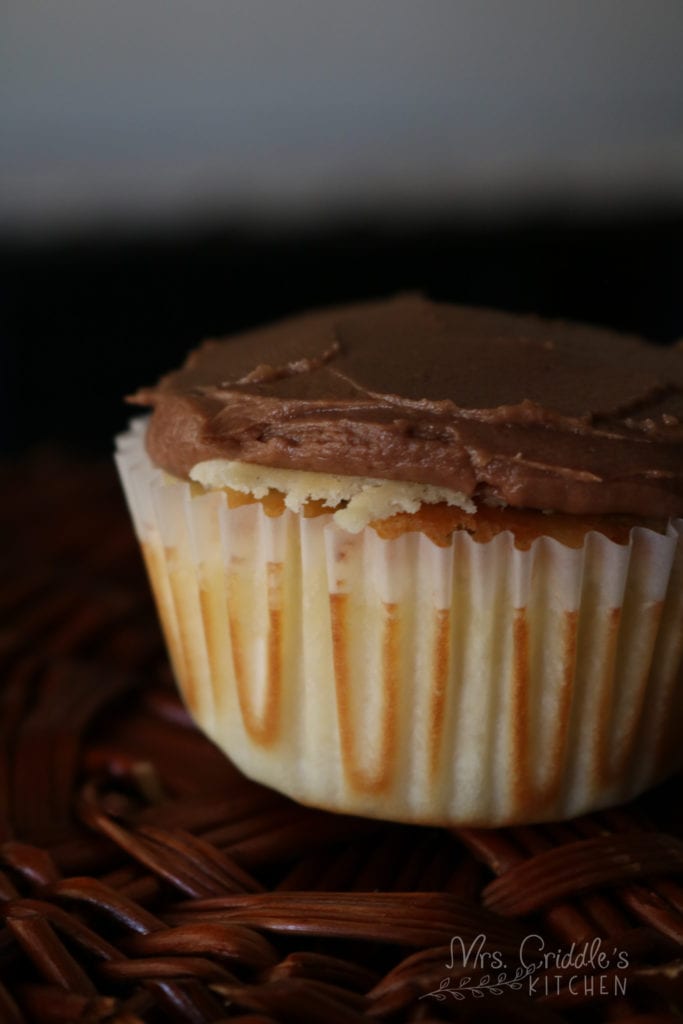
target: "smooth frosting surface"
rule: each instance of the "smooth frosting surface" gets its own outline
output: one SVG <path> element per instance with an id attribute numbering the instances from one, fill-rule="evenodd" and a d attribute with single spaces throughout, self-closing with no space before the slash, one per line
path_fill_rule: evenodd
<path id="1" fill-rule="evenodd" d="M 399 480 L 450 488 L 467 496 L 522 507 L 577 513 L 627 513 L 649 516 L 683 515 L 683 348 L 663 348 L 608 330 L 432 302 L 416 294 L 381 301 L 313 312 L 225 339 L 207 341 L 189 356 L 183 368 L 162 378 L 155 387 L 141 389 L 129 400 L 154 407 L 146 441 L 152 460 L 176 476 L 187 477 L 196 463 L 221 458 L 274 467 Z"/>

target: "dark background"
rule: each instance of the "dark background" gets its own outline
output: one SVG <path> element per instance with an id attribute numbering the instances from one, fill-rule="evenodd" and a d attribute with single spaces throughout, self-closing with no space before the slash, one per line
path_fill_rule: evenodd
<path id="1" fill-rule="evenodd" d="M 607 218 L 546 213 L 477 222 L 447 216 L 418 221 L 346 219 L 338 223 L 263 230 L 236 225 L 209 231 L 54 238 L 51 242 L 8 240 L 1 246 L 3 327 L 0 372 L 0 415 L 3 452 L 15 454 L 52 440 L 79 452 L 110 452 L 113 434 L 122 428 L 133 411 L 124 405 L 122 396 L 179 364 L 187 350 L 206 336 L 225 334 L 305 308 L 420 288 L 434 298 L 586 321 L 643 334 L 665 344 L 683 336 L 683 207 L 632 211 Z"/>

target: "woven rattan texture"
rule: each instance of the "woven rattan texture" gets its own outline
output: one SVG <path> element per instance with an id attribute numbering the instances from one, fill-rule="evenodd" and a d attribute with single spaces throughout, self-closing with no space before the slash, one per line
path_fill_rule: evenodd
<path id="1" fill-rule="evenodd" d="M 634 805 L 563 824 L 493 831 L 425 829 L 352 819 L 298 806 L 244 778 L 192 727 L 175 694 L 140 563 L 113 471 L 46 454 L 2 472 L 2 528 L 0 749 L 0 1022 L 139 1024 L 148 1021 L 339 1024 L 367 1021 L 675 1021 L 683 1004 L 683 820 L 679 779 Z M 540 968 L 535 965 L 541 944 L 559 956 Z"/>

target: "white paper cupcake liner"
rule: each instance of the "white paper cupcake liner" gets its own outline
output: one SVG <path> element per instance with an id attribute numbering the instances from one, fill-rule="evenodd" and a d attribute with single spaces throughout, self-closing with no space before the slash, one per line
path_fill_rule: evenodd
<path id="1" fill-rule="evenodd" d="M 625 546 L 591 532 L 579 550 L 541 536 L 526 550 L 517 549 L 509 532 L 481 544 L 459 531 L 444 549 L 417 531 L 384 541 L 370 526 L 357 535 L 343 531 L 326 515 L 308 519 L 288 511 L 270 518 L 259 503 L 230 509 L 222 491 L 196 494 L 188 483 L 172 480 L 152 465 L 144 450 L 144 424 L 139 421 L 118 442 L 117 462 L 146 562 L 177 682 L 196 721 L 245 773 L 301 801 L 351 813 L 426 823 L 493 825 L 565 818 L 630 798 L 682 765 L 683 647 L 683 521 L 671 522 L 665 535 L 637 527 Z"/>

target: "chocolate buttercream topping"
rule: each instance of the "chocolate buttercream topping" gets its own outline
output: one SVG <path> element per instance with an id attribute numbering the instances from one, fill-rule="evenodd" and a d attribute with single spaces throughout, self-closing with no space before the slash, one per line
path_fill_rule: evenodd
<path id="1" fill-rule="evenodd" d="M 141 389 L 129 401 L 155 407 L 147 435 L 148 452 L 159 466 L 184 478 L 193 466 L 207 459 L 224 458 L 275 467 L 357 475 L 432 484 L 514 506 L 577 513 L 623 513 L 650 516 L 683 515 L 683 348 L 658 346 L 602 329 L 432 302 L 420 296 L 407 295 L 384 301 L 315 312 L 225 339 L 207 341 L 189 356 L 183 368 L 162 378 L 155 387 Z"/>

